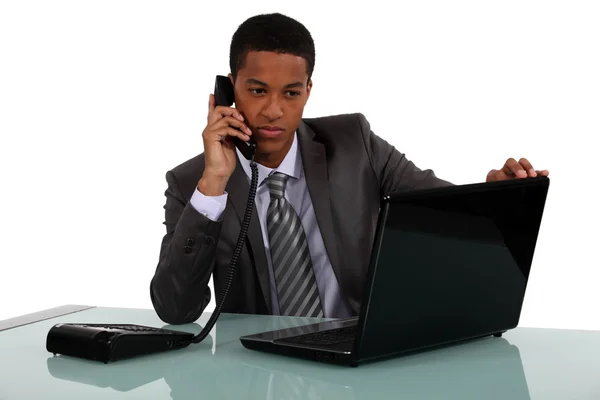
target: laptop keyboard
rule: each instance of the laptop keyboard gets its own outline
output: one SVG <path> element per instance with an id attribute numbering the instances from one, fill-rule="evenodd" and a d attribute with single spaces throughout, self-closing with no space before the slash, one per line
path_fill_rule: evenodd
<path id="1" fill-rule="evenodd" d="M 326 346 L 354 341 L 356 333 L 356 325 L 352 325 L 352 326 L 307 334 L 291 337 L 280 339 L 281 342 L 285 342 L 298 344 Z"/>

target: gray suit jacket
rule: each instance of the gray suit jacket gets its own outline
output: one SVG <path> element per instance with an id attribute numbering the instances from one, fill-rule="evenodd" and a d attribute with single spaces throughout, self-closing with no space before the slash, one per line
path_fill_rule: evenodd
<path id="1" fill-rule="evenodd" d="M 392 146 L 371 131 L 369 123 L 362 114 L 345 114 L 318 118 L 304 118 L 297 130 L 299 145 L 308 187 L 328 255 L 342 292 L 355 316 L 359 313 L 363 292 L 363 285 L 369 262 L 377 221 L 381 197 L 393 192 L 450 185 L 452 184 L 436 177 L 433 171 L 420 169 Z M 229 195 L 226 209 L 219 221 L 212 221 L 196 211 L 189 202 L 205 167 L 203 153 L 167 172 L 165 219 L 166 233 L 162 241 L 158 265 L 150 285 L 150 296 L 158 317 L 170 324 L 188 323 L 197 320 L 211 299 L 209 280 L 211 273 L 219 302 L 229 263 L 236 244 L 246 206 L 249 186 L 247 177 L 239 163 L 225 188 Z M 268 267 L 257 214 L 254 210 L 248 232 L 248 237 L 237 264 L 233 282 L 221 312 L 263 314 L 271 314 Z"/>

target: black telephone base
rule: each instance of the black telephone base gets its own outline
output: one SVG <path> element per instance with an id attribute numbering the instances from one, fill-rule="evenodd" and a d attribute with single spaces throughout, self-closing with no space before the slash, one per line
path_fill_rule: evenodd
<path id="1" fill-rule="evenodd" d="M 59 354 L 107 363 L 113 361 L 187 347 L 192 341 L 194 334 L 190 333 L 138 325 L 130 324 L 83 324 L 67 323 L 54 325 L 48 333 L 46 346 L 47 350 L 55 355 Z"/>

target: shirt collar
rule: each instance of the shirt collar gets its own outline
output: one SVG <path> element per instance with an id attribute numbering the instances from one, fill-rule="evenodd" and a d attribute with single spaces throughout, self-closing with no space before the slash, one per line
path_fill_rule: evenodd
<path id="1" fill-rule="evenodd" d="M 260 185 L 269 175 L 275 172 L 280 172 L 297 179 L 301 176 L 301 159 L 299 156 L 297 135 L 295 131 L 292 145 L 280 165 L 274 169 L 266 167 L 258 163 L 257 164 L 259 174 L 258 181 Z M 250 164 L 250 160 L 247 160 L 236 147 L 236 151 L 238 155 L 238 159 L 244 171 L 249 178 L 252 176 Z"/>

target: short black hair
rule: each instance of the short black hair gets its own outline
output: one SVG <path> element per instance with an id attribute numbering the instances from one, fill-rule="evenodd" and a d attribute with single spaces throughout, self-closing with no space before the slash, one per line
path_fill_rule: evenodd
<path id="1" fill-rule="evenodd" d="M 265 51 L 290 54 L 304 58 L 307 64 L 307 75 L 310 80 L 314 69 L 315 59 L 315 48 L 313 39 L 307 28 L 300 22 L 288 16 L 277 13 L 255 15 L 249 18 L 240 25 L 232 37 L 230 48 L 230 65 L 231 73 L 235 79 L 239 69 L 243 67 L 247 53 L 251 51 Z"/>

